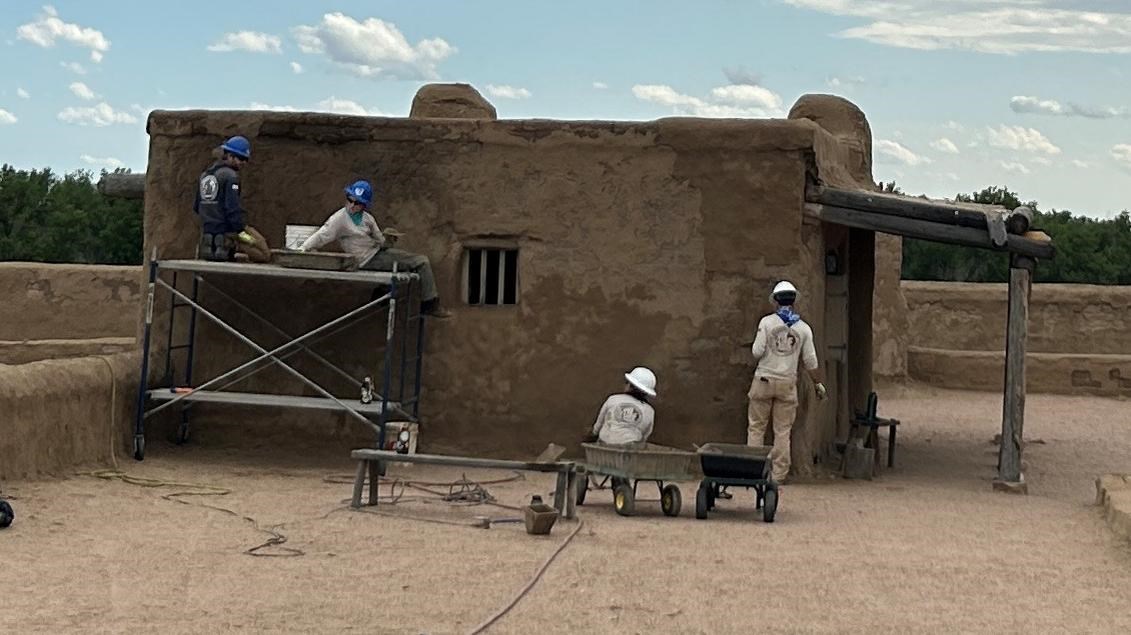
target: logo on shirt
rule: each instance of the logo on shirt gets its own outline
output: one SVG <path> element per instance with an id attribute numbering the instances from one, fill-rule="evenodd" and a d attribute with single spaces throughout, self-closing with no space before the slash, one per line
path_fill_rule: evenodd
<path id="1" fill-rule="evenodd" d="M 200 195 L 203 200 L 210 201 L 216 200 L 218 193 L 218 179 L 213 175 L 209 174 L 201 178 L 199 186 Z"/>
<path id="2" fill-rule="evenodd" d="M 770 332 L 768 340 L 770 348 L 776 355 L 789 356 L 795 355 L 798 351 L 800 346 L 800 336 L 791 328 L 782 325 L 774 328 Z"/>
<path id="3" fill-rule="evenodd" d="M 643 414 L 641 410 L 634 405 L 628 404 L 617 407 L 615 416 L 618 421 L 626 423 L 639 423 L 643 418 Z"/>

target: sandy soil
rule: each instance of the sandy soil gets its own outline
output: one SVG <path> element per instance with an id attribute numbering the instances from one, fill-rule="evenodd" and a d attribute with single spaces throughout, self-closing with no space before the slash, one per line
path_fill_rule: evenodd
<path id="1" fill-rule="evenodd" d="M 1106 471 L 1131 471 L 1131 407 L 1115 400 L 1031 396 L 1026 434 L 1045 443 L 1028 446 L 1028 498 L 990 492 L 1001 399 L 994 395 L 915 389 L 884 392 L 880 412 L 904 420 L 897 469 L 872 482 L 833 480 L 787 485 L 776 524 L 763 524 L 752 510 L 752 495 L 740 493 L 705 522 L 693 519 L 694 484 L 684 484 L 684 512 L 678 520 L 661 516 L 657 504 L 640 502 L 636 519 L 616 517 L 608 492 L 592 491 L 580 514 L 585 525 L 529 595 L 489 632 L 746 633 L 768 626 L 783 633 L 1110 633 L 1131 632 L 1131 546 L 1110 536 L 1093 505 L 1095 476 Z M 348 511 L 343 504 L 352 487 L 324 479 L 353 472 L 348 460 L 311 451 L 152 446 L 146 463 L 122 462 L 131 475 L 228 487 L 230 495 L 161 498 L 186 488 L 150 488 L 78 475 L 61 481 L 5 483 L 19 516 L 14 526 L 0 534 L 0 631 L 25 633 L 167 633 L 274 632 L 465 633 L 507 602 L 575 525 L 561 520 L 548 538 L 529 537 L 515 524 L 486 530 Z M 462 522 L 476 515 L 513 516 L 512 510 L 488 507 L 454 508 L 443 502 L 406 499 L 383 509 L 392 514 Z M 221 506 L 279 528 L 300 557 L 252 557 L 242 552 L 267 538 L 238 517 L 197 505 Z M 503 502 L 517 505 L 552 488 L 549 478 L 529 476 L 524 480 L 486 487 Z M 460 477 L 460 471 L 417 467 L 391 471 L 410 479 L 440 481 Z M 476 471 L 467 477 L 482 480 L 507 477 L 502 471 Z"/>

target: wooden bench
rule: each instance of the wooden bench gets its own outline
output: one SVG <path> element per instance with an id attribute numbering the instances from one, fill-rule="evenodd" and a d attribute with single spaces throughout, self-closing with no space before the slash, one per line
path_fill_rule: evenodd
<path id="1" fill-rule="evenodd" d="M 896 419 L 877 417 L 878 403 L 878 396 L 874 391 L 868 395 L 867 408 L 864 414 L 856 410 L 855 417 L 850 421 L 849 440 L 854 439 L 858 428 L 867 428 L 864 447 L 876 449 L 876 464 L 880 463 L 878 450 L 879 442 L 878 428 L 888 427 L 887 452 L 887 467 L 892 468 L 894 464 L 896 441 L 896 431 L 901 422 Z"/>
<path id="2" fill-rule="evenodd" d="M 574 462 L 555 461 L 551 462 L 529 462 L 427 454 L 400 454 L 393 451 L 370 449 L 359 449 L 351 451 L 351 457 L 358 462 L 351 506 L 360 509 L 367 475 L 369 483 L 368 506 L 378 505 L 379 477 L 384 474 L 386 463 L 410 463 L 480 468 L 557 473 L 557 478 L 554 496 L 554 506 L 566 519 L 575 518 L 576 490 L 578 486 L 577 467 Z"/>

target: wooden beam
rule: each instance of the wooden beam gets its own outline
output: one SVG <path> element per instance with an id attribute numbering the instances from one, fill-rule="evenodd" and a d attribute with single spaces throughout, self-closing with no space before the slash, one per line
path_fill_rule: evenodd
<path id="1" fill-rule="evenodd" d="M 351 452 L 351 458 L 355 460 L 398 462 L 456 466 L 476 468 L 520 470 L 542 472 L 568 472 L 574 469 L 574 462 L 530 462 L 511 460 L 501 460 L 443 455 L 417 454 L 400 454 L 390 451 L 371 449 L 356 449 Z"/>
<path id="2" fill-rule="evenodd" d="M 1056 247 L 1050 242 L 1044 242 L 1009 234 L 1005 247 L 995 248 L 986 230 L 927 221 L 820 204 L 807 203 L 804 212 L 826 222 L 924 240 L 1010 252 L 1036 259 L 1053 259 Z"/>
<path id="3" fill-rule="evenodd" d="M 826 205 L 875 213 L 972 228 L 986 229 L 988 225 L 987 214 L 999 213 L 1004 216 L 1010 213 L 1004 207 L 998 206 L 922 199 L 901 195 L 855 190 L 850 190 L 814 185 L 807 188 L 806 201 Z"/>
<path id="4" fill-rule="evenodd" d="M 98 183 L 98 191 L 105 196 L 113 198 L 138 199 L 144 199 L 146 173 L 138 174 L 106 174 Z"/>
<path id="5" fill-rule="evenodd" d="M 1015 256 L 1011 262 L 1008 302 L 1005 378 L 1001 442 L 999 452 L 999 473 L 994 482 L 995 489 L 1019 493 L 1027 493 L 1021 466 L 1026 388 L 1025 360 L 1028 326 L 1028 311 L 1032 277 L 1036 263 L 1030 258 Z"/>

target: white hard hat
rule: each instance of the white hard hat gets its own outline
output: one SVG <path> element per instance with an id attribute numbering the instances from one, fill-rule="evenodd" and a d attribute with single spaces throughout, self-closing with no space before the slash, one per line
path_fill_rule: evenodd
<path id="1" fill-rule="evenodd" d="M 774 301 L 777 295 L 783 293 L 791 293 L 795 296 L 798 295 L 798 291 L 794 285 L 788 281 L 783 280 L 775 285 L 770 296 L 771 301 Z"/>
<path id="2" fill-rule="evenodd" d="M 653 397 L 656 396 L 656 376 L 652 371 L 645 367 L 636 367 L 631 372 L 624 375 L 625 379 L 631 384 L 646 394 Z"/>

